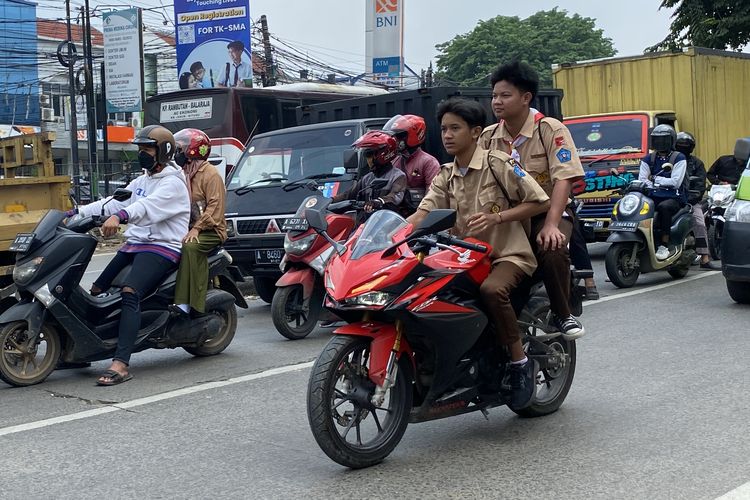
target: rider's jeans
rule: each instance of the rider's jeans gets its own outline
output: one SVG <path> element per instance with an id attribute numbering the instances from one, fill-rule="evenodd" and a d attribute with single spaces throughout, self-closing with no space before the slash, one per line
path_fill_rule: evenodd
<path id="1" fill-rule="evenodd" d="M 480 295 L 493 322 L 496 332 L 497 340 L 500 345 L 511 345 L 521 338 L 516 315 L 510 301 L 510 296 L 513 289 L 517 287 L 526 275 L 519 267 L 510 262 L 499 262 L 493 266 L 491 271 L 480 287 Z"/>
<path id="2" fill-rule="evenodd" d="M 669 235 L 671 231 L 672 219 L 677 212 L 679 211 L 681 206 L 678 200 L 673 198 L 666 198 L 661 200 L 657 199 L 654 200 L 656 204 L 655 209 L 656 213 L 655 218 L 655 225 L 658 232 L 657 240 L 654 242 L 656 247 L 662 244 L 661 236 L 665 234 Z"/>

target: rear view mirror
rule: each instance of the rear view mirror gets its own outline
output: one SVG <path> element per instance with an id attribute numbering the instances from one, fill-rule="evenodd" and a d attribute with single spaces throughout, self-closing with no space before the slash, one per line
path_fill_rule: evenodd
<path id="1" fill-rule="evenodd" d="M 453 228 L 456 222 L 456 211 L 451 209 L 436 209 L 431 211 L 430 211 L 413 232 L 411 233 L 410 238 L 414 236 L 420 236 L 426 234 L 432 234 Z"/>
<path id="2" fill-rule="evenodd" d="M 309 208 L 305 210 L 305 216 L 310 226 L 311 227 L 318 232 L 323 232 L 327 230 L 327 221 L 322 212 L 318 207 L 313 208 Z"/>
<path id="3" fill-rule="evenodd" d="M 123 188 L 119 188 L 114 191 L 113 197 L 116 201 L 121 202 L 126 201 L 130 199 L 132 195 L 131 191 Z"/>
<path id="4" fill-rule="evenodd" d="M 378 179 L 374 181 L 373 181 L 370 187 L 374 191 L 376 191 L 384 188 L 388 183 L 388 181 L 384 179 Z"/>
<path id="5" fill-rule="evenodd" d="M 343 163 L 344 167 L 347 172 L 357 172 L 359 165 L 359 156 L 357 150 L 352 149 L 348 149 L 343 152 Z"/>

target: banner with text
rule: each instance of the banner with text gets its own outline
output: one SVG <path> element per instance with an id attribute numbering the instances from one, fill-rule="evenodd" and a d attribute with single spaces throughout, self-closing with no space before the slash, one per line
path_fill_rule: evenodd
<path id="1" fill-rule="evenodd" d="M 106 101 L 107 113 L 134 112 L 142 111 L 144 100 L 144 94 L 142 48 L 142 29 L 141 10 L 136 8 L 126 10 L 107 12 L 103 13 L 104 58 L 105 66 Z"/>
<path id="2" fill-rule="evenodd" d="M 251 31 L 249 0 L 174 0 L 176 35 L 177 68 L 180 88 L 239 87 L 252 87 Z"/>
<path id="3" fill-rule="evenodd" d="M 366 47 L 367 67 L 371 69 L 375 81 L 389 85 L 400 85 L 400 78 L 403 72 L 403 0 L 367 0 L 366 27 Z"/>

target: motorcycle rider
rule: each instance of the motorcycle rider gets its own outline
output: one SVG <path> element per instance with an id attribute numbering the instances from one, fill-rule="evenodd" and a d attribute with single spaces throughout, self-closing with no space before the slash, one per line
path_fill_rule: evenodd
<path id="1" fill-rule="evenodd" d="M 422 117 L 414 115 L 396 115 L 385 125 L 384 130 L 392 133 L 398 142 L 398 154 L 393 162 L 394 166 L 406 174 L 408 191 L 407 201 L 412 214 L 419 202 L 429 188 L 433 179 L 440 172 L 440 165 L 437 159 L 422 149 L 422 145 L 426 138 L 426 126 L 425 121 Z"/>
<path id="2" fill-rule="evenodd" d="M 175 163 L 183 169 L 191 201 L 190 230 L 183 239 L 182 252 L 175 288 L 175 303 L 171 310 L 179 314 L 188 315 L 191 308 L 199 313 L 205 312 L 205 304 L 208 280 L 208 254 L 227 239 L 225 215 L 225 206 L 226 190 L 223 180 L 214 166 L 207 161 L 211 150 L 210 138 L 199 129 L 187 128 L 177 132 L 174 136 L 176 144 Z"/>
<path id="3" fill-rule="evenodd" d="M 653 190 L 650 194 L 655 203 L 655 234 L 659 234 L 659 245 L 654 256 L 659 260 L 665 260 L 676 250 L 669 245 L 670 234 L 673 217 L 687 201 L 688 187 L 686 180 L 687 161 L 684 154 L 675 150 L 677 135 L 675 131 L 670 125 L 660 124 L 653 129 L 650 135 L 653 152 L 646 155 L 640 162 L 639 180 L 644 182 Z M 670 169 L 662 169 L 666 163 L 673 165 Z"/>
<path id="4" fill-rule="evenodd" d="M 568 246 L 576 219 L 574 212 L 569 205 L 572 187 L 584 174 L 571 133 L 559 120 L 547 117 L 529 105 L 538 92 L 539 80 L 537 73 L 527 63 L 515 61 L 497 68 L 491 75 L 492 93 L 492 108 L 499 122 L 484 129 L 478 142 L 483 149 L 503 151 L 513 157 L 544 190 L 550 198 L 550 210 L 531 219 L 531 241 L 551 304 L 554 325 L 567 337 L 584 335 L 585 331 L 581 323 L 570 312 L 570 259 Z"/>
<path id="5" fill-rule="evenodd" d="M 687 132 L 679 132 L 676 138 L 675 149 L 685 155 L 687 163 L 687 174 L 689 181 L 688 203 L 692 204 L 696 241 L 696 251 L 700 257 L 700 267 L 704 269 L 713 269 L 711 262 L 707 239 L 707 232 L 703 210 L 701 203 L 706 190 L 706 172 L 704 164 L 701 159 L 692 154 L 696 145 L 695 137 Z"/>
<path id="6" fill-rule="evenodd" d="M 364 175 L 346 192 L 333 196 L 333 202 L 361 198 L 366 199 L 365 212 L 369 213 L 382 208 L 398 211 L 404 198 L 407 183 L 406 176 L 401 170 L 394 168 L 392 162 L 396 157 L 398 148 L 397 141 L 391 134 L 381 131 L 369 131 L 362 136 L 351 146 L 363 151 L 370 171 Z M 369 189 L 373 182 L 380 179 L 388 181 L 386 185 L 376 193 Z"/>
<path id="7" fill-rule="evenodd" d="M 746 165 L 741 159 L 741 155 L 737 145 L 735 146 L 734 154 L 721 156 L 712 164 L 706 176 L 711 184 L 738 184 L 743 171 Z"/>
<path id="8" fill-rule="evenodd" d="M 111 201 L 105 205 L 103 200 L 80 207 L 77 212 L 84 216 L 100 215 L 103 207 L 105 215 L 109 216 L 101 227 L 102 234 L 106 237 L 114 235 L 118 230 L 120 224 L 127 224 L 129 228 L 125 232 L 126 242 L 120 249 L 91 287 L 91 294 L 96 295 L 107 290 L 113 281 L 123 269 L 132 264 L 122 281 L 122 305 L 117 348 L 110 367 L 98 378 L 97 385 L 116 385 L 131 379 L 129 364 L 132 351 L 140 325 L 140 301 L 157 287 L 166 276 L 176 268 L 180 258 L 182 239 L 188 231 L 190 208 L 188 189 L 182 171 L 170 162 L 175 150 L 175 141 L 171 132 L 160 125 L 150 125 L 140 130 L 132 142 L 138 146 L 138 161 L 145 172 L 130 183 L 127 188 L 132 192 L 131 198 L 124 202 Z"/>
<path id="9" fill-rule="evenodd" d="M 510 391 L 509 406 L 517 410 L 528 405 L 534 396 L 536 367 L 525 355 L 515 313 L 510 301 L 511 291 L 518 286 L 524 277 L 532 275 L 536 267 L 536 260 L 522 222 L 549 209 L 549 198 L 542 188 L 507 154 L 497 151 L 484 151 L 476 143 L 485 122 L 485 114 L 481 104 L 467 98 L 453 98 L 441 102 L 437 109 L 437 118 L 441 125 L 441 136 L 446 151 L 455 157 L 454 161 L 443 166 L 415 214 L 407 220 L 416 227 L 432 209 L 455 209 L 457 218 L 453 233 L 459 237 L 472 236 L 487 242 L 492 246 L 493 269 L 480 288 L 481 297 L 494 324 L 497 344 L 508 348 L 511 361 L 500 386 Z"/>

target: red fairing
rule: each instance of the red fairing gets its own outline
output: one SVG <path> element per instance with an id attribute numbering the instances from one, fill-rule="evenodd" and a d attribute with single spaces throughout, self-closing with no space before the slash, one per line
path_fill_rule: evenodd
<path id="1" fill-rule="evenodd" d="M 480 252 L 457 248 L 462 254 L 458 255 L 454 252 L 444 250 L 433 254 L 424 259 L 424 264 L 434 269 L 449 269 L 459 271 L 468 271 L 468 276 L 477 284 L 481 284 L 487 277 L 491 269 L 491 262 L 488 256 L 492 251 L 492 247 L 485 242 L 472 238 L 465 238 L 466 242 L 485 245 L 489 248 L 486 254 Z"/>
<path id="2" fill-rule="evenodd" d="M 354 227 L 354 220 L 350 215 L 328 214 L 326 217 L 329 227 L 327 231 L 330 236 L 336 241 L 341 241 L 346 239 L 352 231 Z M 309 250 L 300 255 L 284 254 L 288 262 L 300 262 L 309 263 L 331 245 L 322 237 L 318 236 Z M 307 236 L 316 233 L 312 228 L 302 233 L 288 236 L 290 240 L 295 241 Z"/>
<path id="3" fill-rule="evenodd" d="M 336 329 L 333 334 L 342 335 L 346 335 L 367 337 L 372 339 L 370 347 L 370 354 L 369 377 L 371 381 L 378 385 L 382 385 L 385 379 L 387 364 L 390 354 L 395 342 L 397 334 L 396 328 L 394 324 L 378 322 L 359 322 L 346 325 Z M 413 363 L 412 349 L 403 335 L 400 342 L 400 349 L 398 353 L 398 359 L 405 353 Z"/>
<path id="4" fill-rule="evenodd" d="M 306 301 L 311 296 L 313 291 L 316 273 L 315 270 L 309 267 L 304 267 L 299 269 L 291 269 L 284 273 L 275 284 L 276 287 L 283 287 L 302 284 L 303 289 L 303 296 Z"/>

